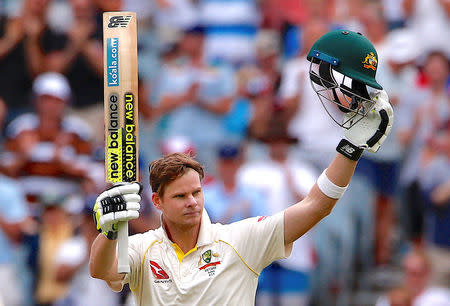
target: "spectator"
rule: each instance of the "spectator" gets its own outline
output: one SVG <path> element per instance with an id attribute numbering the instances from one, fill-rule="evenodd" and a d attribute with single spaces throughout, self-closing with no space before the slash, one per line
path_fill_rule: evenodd
<path id="1" fill-rule="evenodd" d="M 159 30 L 161 36 L 165 31 L 169 30 L 180 30 L 194 26 L 199 23 L 199 12 L 196 1 L 188 0 L 155 0 L 154 3 L 154 22 L 158 32 Z M 165 37 L 160 37 L 163 39 Z"/>
<path id="2" fill-rule="evenodd" d="M 278 103 L 277 98 L 280 81 L 279 63 L 280 59 L 279 55 L 280 49 L 280 37 L 277 32 L 268 30 L 261 30 L 256 37 L 256 63 L 251 65 L 246 65 L 240 68 L 238 73 L 239 81 L 239 90 L 240 98 L 239 102 L 235 104 L 236 107 L 242 104 L 242 99 L 247 99 L 250 103 L 248 127 L 248 136 L 252 138 L 259 138 L 267 132 L 267 126 L 273 111 L 274 105 Z M 234 118 L 237 114 L 231 112 L 228 117 Z"/>
<path id="3" fill-rule="evenodd" d="M 449 19 L 450 13 L 450 6 L 447 0 L 403 0 L 403 8 L 406 15 L 406 25 L 415 33 L 414 37 L 420 37 L 421 42 L 420 46 L 425 53 L 437 49 L 443 50 L 448 55 L 450 51 L 450 41 L 441 38 L 450 36 L 450 23 Z"/>
<path id="4" fill-rule="evenodd" d="M 39 201 L 43 208 L 40 220 L 39 237 L 37 259 L 35 298 L 37 305 L 49 305 L 66 295 L 69 288 L 68 284 L 59 279 L 57 273 L 57 266 L 55 263 L 57 252 L 61 245 L 73 236 L 73 232 L 74 228 L 68 214 L 63 206 L 64 202 L 64 198 L 59 196 L 54 193 L 47 193 L 40 196 Z"/>
<path id="5" fill-rule="evenodd" d="M 273 98 L 270 93 L 267 79 L 259 67 L 253 65 L 241 67 L 236 73 L 237 85 L 236 93 L 237 97 L 229 113 L 224 118 L 223 124 L 227 135 L 226 138 L 230 141 L 240 142 L 244 141 L 248 138 L 257 137 L 264 133 L 271 115 L 273 106 Z"/>
<path id="6" fill-rule="evenodd" d="M 7 305 L 16 306 L 25 305 L 28 295 L 20 281 L 18 266 L 20 260 L 17 255 L 18 247 L 21 242 L 26 225 L 29 221 L 29 214 L 24 193 L 20 186 L 15 181 L 0 174 L 0 191 L 2 195 L 2 200 L 0 204 L 0 286 L 0 301 Z M 3 124 L 3 120 L 6 115 L 6 107 L 2 99 L 0 99 L 0 131 L 2 130 Z"/>
<path id="7" fill-rule="evenodd" d="M 449 75 L 449 64 L 447 56 L 442 51 L 435 51 L 428 54 L 424 63 L 423 72 L 427 80 L 428 84 L 426 88 L 416 88 L 402 98 L 398 115 L 398 137 L 402 144 L 407 150 L 408 154 L 406 155 L 400 175 L 400 180 L 403 196 L 403 214 L 407 216 L 408 220 L 408 228 L 407 230 L 410 240 L 419 245 L 422 241 L 424 204 L 419 187 L 420 169 L 423 164 L 421 158 L 423 149 L 426 144 L 426 140 L 433 135 L 438 127 L 443 125 L 448 119 L 450 115 L 448 90 L 447 89 L 447 82 Z"/>
<path id="8" fill-rule="evenodd" d="M 104 304 L 112 306 L 119 305 L 119 294 L 111 291 L 105 282 L 90 277 L 89 273 L 88 262 L 90 250 L 90 246 L 98 234 L 98 232 L 92 222 L 92 205 L 89 200 L 79 213 L 80 223 L 80 233 L 63 242 L 59 247 L 54 258 L 54 264 L 56 272 L 56 280 L 68 284 L 69 288 L 67 293 L 64 297 L 53 304 L 55 306 L 91 306 Z"/>
<path id="9" fill-rule="evenodd" d="M 185 31 L 185 35 L 180 43 L 180 53 L 186 57 L 180 58 L 182 64 L 176 63 L 168 64 L 161 74 L 159 101 L 158 107 L 161 114 L 168 114 L 168 121 L 163 136 L 168 137 L 182 136 L 189 137 L 197 147 L 203 148 L 197 152 L 199 160 L 204 163 L 208 172 L 215 174 L 215 154 L 217 145 L 224 140 L 225 132 L 222 121 L 224 117 L 231 109 L 234 97 L 234 75 L 232 70 L 223 65 L 211 65 L 204 56 L 203 50 L 204 28 L 200 26 L 196 26 Z"/>
<path id="10" fill-rule="evenodd" d="M 431 272 L 431 264 L 430 259 L 423 250 L 413 248 L 404 256 L 402 264 L 404 275 L 402 283 L 398 286 L 402 289 L 392 289 L 387 296 L 385 295 L 378 298 L 376 306 L 384 306 L 395 305 L 393 299 L 403 297 L 405 301 L 411 301 L 405 305 L 419 306 L 427 306 L 431 305 L 436 306 L 445 306 L 450 304 L 450 292 L 448 285 L 444 287 L 433 286 L 430 282 Z"/>
<path id="11" fill-rule="evenodd" d="M 233 65 L 236 67 L 243 64 L 255 62 L 255 39 L 261 20 L 260 12 L 257 1 L 253 0 L 238 0 L 234 1 L 222 0 L 215 1 L 201 0 L 198 2 L 200 18 L 200 22 L 206 27 L 205 44 L 205 56 L 208 60 L 219 61 L 224 61 Z"/>
<path id="12" fill-rule="evenodd" d="M 382 0 L 384 13 L 388 26 L 388 30 L 391 31 L 396 29 L 403 28 L 405 25 L 405 14 L 403 6 L 403 0 L 394 0 L 396 1 L 388 0 Z"/>
<path id="13" fill-rule="evenodd" d="M 239 172 L 239 183 L 245 186 L 252 186 L 262 191 L 267 201 L 268 215 L 286 208 L 290 203 L 300 201 L 314 184 L 316 173 L 312 167 L 295 156 L 290 154 L 290 146 L 297 141 L 287 133 L 286 121 L 282 117 L 283 112 L 276 112 L 269 125 L 269 129 L 262 139 L 268 146 L 270 156 L 268 160 L 264 160 L 257 162 L 250 161 L 244 164 Z M 257 300 L 258 305 L 308 305 L 311 292 L 310 274 L 314 266 L 312 242 L 308 233 L 296 241 L 293 248 L 292 256 L 285 260 L 277 261 L 269 266 L 262 272 L 258 289 Z"/>
<path id="14" fill-rule="evenodd" d="M 357 173 L 366 177 L 377 196 L 374 204 L 375 217 L 375 263 L 380 266 L 392 263 L 395 254 L 394 245 L 396 222 L 396 214 L 398 189 L 397 185 L 403 151 L 395 132 L 397 126 L 394 124 L 394 131 L 377 154 L 366 154 L 361 158 L 357 168 Z M 414 40 L 407 31 L 399 31 L 388 35 L 386 22 L 384 18 L 381 3 L 369 1 L 363 7 L 361 14 L 361 20 L 368 38 L 374 43 L 379 57 L 377 80 L 384 85 L 384 89 L 389 93 L 390 102 L 394 105 L 394 110 L 398 109 L 398 102 L 403 92 L 413 87 L 416 71 L 412 65 L 417 56 Z"/>
<path id="15" fill-rule="evenodd" d="M 145 165 L 149 164 L 149 162 L 157 158 L 161 155 L 160 144 L 166 138 L 165 135 L 166 124 L 169 118 L 170 108 L 164 109 L 166 105 L 160 103 L 163 96 L 175 96 L 180 95 L 184 90 L 184 81 L 186 81 L 186 76 L 185 71 L 180 64 L 180 52 L 179 44 L 182 34 L 181 32 L 174 31 L 170 33 L 170 37 L 166 37 L 166 43 L 163 44 L 160 56 L 159 66 L 153 79 L 143 79 L 144 85 L 139 87 L 139 100 L 140 126 L 139 124 L 140 138 L 139 151 Z M 169 77 L 173 80 L 177 80 L 177 84 L 169 82 Z M 144 179 L 148 179 L 148 174 L 146 170 L 144 173 Z"/>
<path id="16" fill-rule="evenodd" d="M 72 91 L 72 102 L 70 107 L 75 114 L 85 120 L 92 128 L 96 141 L 103 141 L 103 71 L 102 26 L 96 22 L 96 9 L 91 0 L 69 0 L 74 18 L 72 25 L 67 33 L 53 33 L 48 47 L 43 47 L 36 41 L 36 50 L 42 49 L 40 53 L 40 58 L 35 59 L 40 62 L 40 67 L 39 72 L 48 71 L 54 71 L 65 75 L 69 81 Z"/>
<path id="17" fill-rule="evenodd" d="M 47 49 L 49 42 L 45 38 L 49 38 L 50 32 L 46 25 L 45 19 L 50 0 L 24 0 L 21 7 L 17 13 L 9 12 L 8 16 L 5 12 L 0 18 L 0 73 L 3 77 L 0 83 L 0 92 L 7 105 L 9 110 L 6 122 L 8 123 L 19 115 L 31 110 L 32 106 L 30 97 L 32 80 L 39 72 L 40 66 L 39 57 L 40 49 L 35 47 L 42 39 L 42 46 Z"/>
<path id="18" fill-rule="evenodd" d="M 0 286 L 0 299 L 7 305 L 17 306 L 26 304 L 25 298 L 29 297 L 23 285 L 20 281 L 19 273 L 17 265 L 19 264 L 17 256 L 18 247 L 21 242 L 26 225 L 30 221 L 28 209 L 26 202 L 25 195 L 17 182 L 0 174 L 0 189 L 3 195 L 2 206 L 0 216 L 0 248 L 1 252 L 0 261 L 0 279 L 2 280 Z"/>
<path id="19" fill-rule="evenodd" d="M 248 186 L 241 184 L 237 181 L 237 174 L 243 162 L 244 158 L 241 146 L 237 144 L 222 144 L 218 150 L 218 176 L 212 183 L 206 184 L 203 190 L 207 208 L 212 221 L 224 224 L 241 220 L 250 217 L 267 215 L 264 198 L 260 192 L 252 186 Z"/>
<path id="20" fill-rule="evenodd" d="M 45 73 L 36 78 L 33 84 L 33 91 L 35 95 L 35 105 L 37 113 L 27 113 L 15 119 L 7 128 L 7 140 L 5 146 L 7 151 L 3 153 L 1 165 L 5 172 L 19 179 L 31 203 L 36 203 L 41 194 L 54 194 L 62 197 L 72 193 L 80 192 L 80 182 L 90 179 L 88 170 L 91 151 L 90 132 L 84 123 L 77 118 L 68 116 L 65 113 L 70 99 L 71 93 L 69 85 L 64 76 L 56 73 Z M 35 215 L 39 215 L 39 207 L 34 206 L 35 210 Z M 90 184 L 83 185 L 89 188 Z"/>
<path id="21" fill-rule="evenodd" d="M 388 292 L 386 296 L 382 296 L 377 299 L 376 304 L 375 306 L 412 306 L 412 294 L 405 288 L 400 286 L 392 289 Z"/>
<path id="22" fill-rule="evenodd" d="M 289 133 L 299 139 L 298 147 L 301 158 L 310 162 L 318 169 L 322 169 L 326 167 L 332 154 L 335 150 L 335 147 L 329 144 L 339 141 L 341 134 L 340 130 L 335 128 L 334 122 L 328 120 L 328 116 L 323 108 L 310 84 L 309 75 L 310 62 L 306 60 L 306 55 L 315 41 L 328 30 L 328 25 L 321 20 L 313 19 L 305 25 L 302 34 L 303 47 L 297 58 L 289 61 L 284 65 L 281 79 L 280 96 L 284 107 L 287 108 L 287 113 L 292 114 L 292 119 L 289 124 Z M 321 134 L 321 138 L 316 136 Z M 335 112 L 339 112 L 336 108 Z"/>
<path id="23" fill-rule="evenodd" d="M 432 270 L 431 280 L 433 285 L 447 287 L 450 283 L 450 174 L 450 118 L 431 135 L 427 141 L 427 145 L 424 149 L 421 157 L 423 166 L 420 172 L 420 176 L 419 183 L 424 196 L 425 210 L 425 222 L 424 226 L 425 236 L 425 250 L 430 258 L 431 272 Z"/>
<path id="24" fill-rule="evenodd" d="M 405 276 L 405 280 L 404 280 L 406 288 L 413 294 L 413 306 L 426 306 L 431 305 L 440 306 L 449 305 L 450 301 L 450 292 L 448 288 L 442 288 L 431 286 L 429 282 L 431 274 L 430 265 L 430 260 L 423 251 L 417 250 L 412 250 L 404 257 L 403 265 Z"/>

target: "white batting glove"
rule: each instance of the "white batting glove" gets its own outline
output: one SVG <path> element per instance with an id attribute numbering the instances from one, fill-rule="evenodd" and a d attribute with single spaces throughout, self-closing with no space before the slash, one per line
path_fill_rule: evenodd
<path id="1" fill-rule="evenodd" d="M 96 225 L 97 230 L 105 235 L 109 239 L 113 240 L 117 238 L 118 222 L 133 220 L 139 217 L 139 213 L 142 187 L 140 183 L 121 183 L 106 190 L 97 197 L 93 210 L 94 221 Z"/>
<path id="2" fill-rule="evenodd" d="M 361 114 L 348 113 L 344 116 L 343 122 L 348 122 L 351 120 L 358 121 L 350 128 L 345 130 L 344 137 L 336 148 L 338 152 L 353 160 L 358 160 L 364 149 L 368 150 L 370 152 L 377 152 L 380 147 L 387 137 L 392 127 L 394 114 L 386 91 L 381 90 L 374 92 L 371 96 L 375 104 L 371 111 L 365 116 L 359 115 Z"/>

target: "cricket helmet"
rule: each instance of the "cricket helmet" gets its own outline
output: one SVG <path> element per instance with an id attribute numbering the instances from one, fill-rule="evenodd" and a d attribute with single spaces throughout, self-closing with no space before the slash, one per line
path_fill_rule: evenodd
<path id="1" fill-rule="evenodd" d="M 317 94 L 326 111 L 337 124 L 347 129 L 355 124 L 366 115 L 373 107 L 375 103 L 372 99 L 377 92 L 383 88 L 375 79 L 378 63 L 378 56 L 374 47 L 370 41 L 361 34 L 347 30 L 335 30 L 327 33 L 318 39 L 313 45 L 306 58 L 311 62 L 309 71 L 311 83 L 314 90 Z M 347 120 L 342 123 L 340 118 L 335 118 L 335 113 L 328 108 L 337 107 L 344 113 L 354 113 L 354 116 L 347 116 Z"/>

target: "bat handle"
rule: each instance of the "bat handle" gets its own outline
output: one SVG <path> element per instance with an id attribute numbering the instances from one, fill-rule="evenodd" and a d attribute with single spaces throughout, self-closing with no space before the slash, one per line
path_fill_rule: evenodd
<path id="1" fill-rule="evenodd" d="M 124 274 L 125 273 L 129 273 L 130 271 L 128 252 L 128 222 L 124 221 L 118 223 L 118 273 Z"/>

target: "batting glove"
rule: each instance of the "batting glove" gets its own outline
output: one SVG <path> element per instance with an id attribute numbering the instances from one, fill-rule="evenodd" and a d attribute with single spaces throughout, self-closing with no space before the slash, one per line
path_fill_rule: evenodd
<path id="1" fill-rule="evenodd" d="M 142 190 L 142 185 L 139 183 L 121 183 L 106 190 L 97 197 L 93 210 L 93 215 L 97 230 L 105 235 L 108 239 L 113 240 L 117 238 L 118 222 L 127 221 L 138 218 L 139 214 L 140 205 L 139 203 L 141 199 L 140 195 Z"/>
<path id="2" fill-rule="evenodd" d="M 358 122 L 350 128 L 345 130 L 344 137 L 339 144 L 336 149 L 338 152 L 351 159 L 357 161 L 360 157 L 365 149 L 372 153 L 377 152 L 380 147 L 387 137 L 392 127 L 394 114 L 387 94 L 383 89 L 372 94 L 372 99 L 376 103 L 370 112 L 365 116 L 359 114 L 355 116 L 353 113 L 347 113 L 344 117 L 343 122 L 349 122 L 349 120 L 354 120 Z"/>

